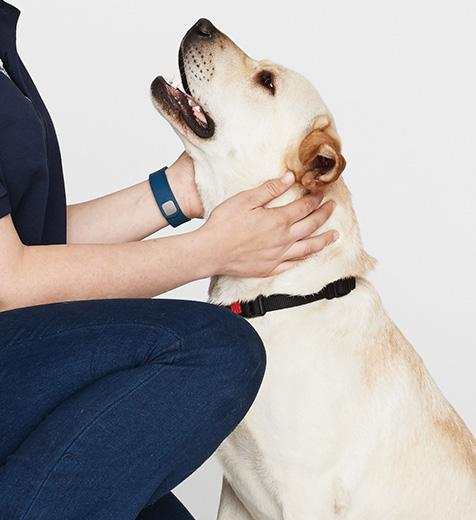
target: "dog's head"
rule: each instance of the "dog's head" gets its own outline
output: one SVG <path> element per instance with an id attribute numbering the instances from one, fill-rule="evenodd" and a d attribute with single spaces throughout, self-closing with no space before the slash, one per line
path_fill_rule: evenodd
<path id="1" fill-rule="evenodd" d="M 205 19 L 201 19 L 187 32 L 180 46 L 179 63 L 184 92 L 168 83 L 161 77 L 156 78 L 151 86 L 155 105 L 181 137 L 187 150 L 193 157 L 205 208 L 207 212 L 227 197 L 243 189 L 252 187 L 289 169 L 295 173 L 297 181 L 305 188 L 310 190 L 335 181 L 345 168 L 345 161 L 341 153 L 340 141 L 329 112 L 313 85 L 297 73 L 268 61 L 257 61 L 246 55 L 237 45 Z"/>

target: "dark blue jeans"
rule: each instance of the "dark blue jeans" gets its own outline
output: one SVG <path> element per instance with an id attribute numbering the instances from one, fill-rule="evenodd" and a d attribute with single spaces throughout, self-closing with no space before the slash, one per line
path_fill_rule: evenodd
<path id="1" fill-rule="evenodd" d="M 253 402 L 264 374 L 265 356 L 261 340 L 249 324 L 226 310 L 203 303 L 172 300 L 110 300 L 67 303 L 34 307 L 0 313 L 0 520 L 188 520 L 192 518 L 170 491 L 204 462 L 241 420 Z"/>

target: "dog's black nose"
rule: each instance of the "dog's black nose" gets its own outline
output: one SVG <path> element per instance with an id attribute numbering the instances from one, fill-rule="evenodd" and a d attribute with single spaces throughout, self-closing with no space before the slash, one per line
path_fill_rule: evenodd
<path id="1" fill-rule="evenodd" d="M 211 38 L 217 31 L 216 27 L 207 19 L 203 18 L 198 20 L 192 28 L 193 33 L 202 38 Z"/>

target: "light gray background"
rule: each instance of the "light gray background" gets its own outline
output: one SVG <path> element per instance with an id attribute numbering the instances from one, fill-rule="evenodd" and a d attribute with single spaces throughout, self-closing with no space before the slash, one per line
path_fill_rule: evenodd
<path id="1" fill-rule="evenodd" d="M 254 57 L 267 57 L 302 72 L 316 84 L 336 117 L 349 165 L 344 175 L 352 189 L 366 247 L 381 263 L 372 279 L 382 294 L 387 309 L 421 355 L 441 388 L 474 432 L 476 422 L 474 367 L 476 358 L 475 267 L 476 180 L 475 151 L 476 96 L 475 51 L 476 10 L 474 0 L 445 2 L 406 0 L 383 2 L 365 0 L 353 1 L 274 2 L 240 1 L 163 2 L 156 0 L 10 0 L 23 10 L 19 31 L 19 47 L 54 117 L 62 146 L 69 201 L 80 201 L 141 181 L 151 171 L 171 161 L 180 153 L 180 144 L 174 133 L 152 108 L 148 93 L 149 84 L 158 73 L 175 74 L 178 43 L 185 30 L 199 17 L 208 16 Z M 199 520 L 213 518 L 217 504 L 220 476 L 218 466 L 212 460 L 177 490 Z M 173 296 L 205 300 L 207 283 L 201 282 L 173 291 Z"/>

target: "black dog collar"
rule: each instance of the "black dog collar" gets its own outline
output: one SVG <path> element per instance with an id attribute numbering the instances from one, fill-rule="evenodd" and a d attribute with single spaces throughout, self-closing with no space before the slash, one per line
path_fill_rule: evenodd
<path id="1" fill-rule="evenodd" d="M 345 296 L 354 290 L 356 286 L 356 277 L 341 279 L 333 282 L 327 285 L 319 292 L 304 296 L 281 294 L 276 294 L 268 296 L 259 296 L 253 300 L 245 302 L 235 302 L 227 307 L 234 313 L 246 318 L 251 318 L 263 316 L 268 312 L 288 308 L 304 305 L 320 300 L 325 299 L 329 300 Z"/>

